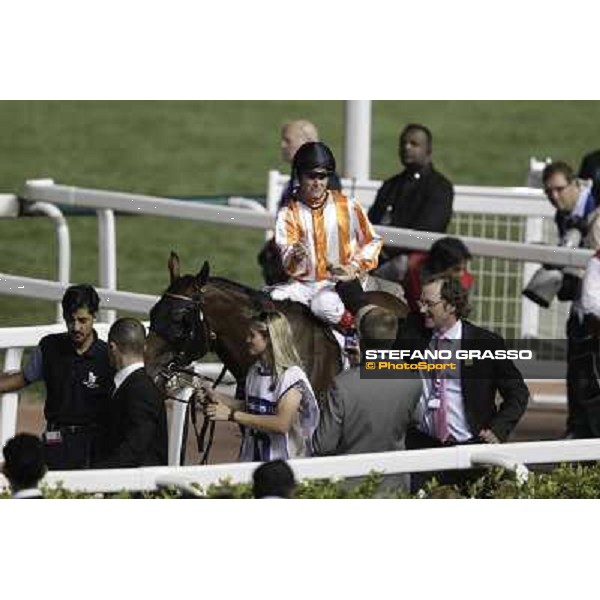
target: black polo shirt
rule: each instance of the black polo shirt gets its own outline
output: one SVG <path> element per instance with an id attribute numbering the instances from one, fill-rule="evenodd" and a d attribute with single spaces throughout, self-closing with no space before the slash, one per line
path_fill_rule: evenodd
<path id="1" fill-rule="evenodd" d="M 49 335 L 43 338 L 24 371 L 25 380 L 29 383 L 40 378 L 44 380 L 46 387 L 46 398 L 44 413 L 47 423 L 51 426 L 86 425 L 94 425 L 101 422 L 107 409 L 112 382 L 112 370 L 109 363 L 107 344 L 99 339 L 94 330 L 94 341 L 86 352 L 79 355 L 67 333 Z"/>
<path id="2" fill-rule="evenodd" d="M 454 193 L 452 183 L 444 176 L 433 168 L 433 165 L 427 165 L 417 170 L 407 169 L 384 182 L 378 191 L 375 200 L 368 213 L 371 223 L 395 227 L 413 229 L 423 231 L 445 233 L 452 216 Z M 385 246 L 385 253 L 389 258 L 403 252 L 401 248 Z"/>

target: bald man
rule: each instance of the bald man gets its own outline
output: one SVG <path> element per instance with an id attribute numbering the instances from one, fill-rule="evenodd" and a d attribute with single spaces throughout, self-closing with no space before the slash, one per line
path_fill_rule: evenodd
<path id="1" fill-rule="evenodd" d="M 319 135 L 316 126 L 310 121 L 301 119 L 287 122 L 281 127 L 281 156 L 284 161 L 291 164 L 294 156 L 298 149 L 306 142 L 315 142 L 319 141 Z"/>

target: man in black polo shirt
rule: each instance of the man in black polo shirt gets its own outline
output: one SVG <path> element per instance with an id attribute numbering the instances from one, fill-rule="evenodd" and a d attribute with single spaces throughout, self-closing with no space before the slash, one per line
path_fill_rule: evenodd
<path id="1" fill-rule="evenodd" d="M 445 232 L 452 216 L 454 193 L 452 183 L 443 175 L 434 169 L 432 162 L 432 133 L 425 125 L 411 123 L 400 132 L 398 154 L 404 170 L 383 182 L 368 213 L 371 224 L 441 233 Z M 401 248 L 384 245 L 380 258 L 380 266 L 375 275 L 401 284 L 409 269 L 419 267 L 411 262 L 423 262 L 424 253 L 412 252 Z"/>
<path id="2" fill-rule="evenodd" d="M 98 294 L 92 286 L 84 284 L 68 287 L 62 299 L 63 316 L 67 326 L 67 332 L 45 336 L 34 351 L 22 371 L 0 375 L 0 393 L 16 391 L 35 381 L 44 380 L 46 387 L 46 398 L 44 413 L 47 425 L 43 437 L 48 468 L 56 470 L 89 468 L 91 462 L 99 426 L 104 419 L 112 377 L 106 343 L 99 340 L 93 326 L 99 303 Z"/>

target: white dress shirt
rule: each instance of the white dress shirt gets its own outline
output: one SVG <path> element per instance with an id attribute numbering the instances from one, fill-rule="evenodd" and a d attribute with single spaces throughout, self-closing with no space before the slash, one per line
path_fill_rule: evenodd
<path id="1" fill-rule="evenodd" d="M 600 260 L 597 256 L 593 256 L 588 262 L 583 280 L 582 289 L 581 301 L 584 312 L 588 313 L 600 318 Z"/>
<path id="2" fill-rule="evenodd" d="M 114 387 L 113 395 L 123 383 L 127 378 L 131 374 L 141 368 L 144 368 L 144 363 L 141 361 L 133 363 L 132 364 L 121 369 L 115 374 L 114 379 L 115 389 Z"/>
<path id="3" fill-rule="evenodd" d="M 453 360 L 457 365 L 457 370 L 445 371 L 441 378 L 442 390 L 447 406 L 447 418 L 449 434 L 458 442 L 464 442 L 473 437 L 466 419 L 462 391 L 460 361 Z M 427 406 L 434 393 L 432 374 L 422 374 L 423 392 L 416 409 L 416 418 L 418 429 L 431 436 L 436 438 L 433 422 L 433 411 Z M 453 350 L 459 349 L 463 331 L 462 321 L 458 320 L 451 328 L 444 332 L 434 331 L 434 335 L 443 340 L 455 340 L 459 342 L 452 345 Z M 437 340 L 433 339 L 430 343 L 430 349 L 434 349 Z"/>

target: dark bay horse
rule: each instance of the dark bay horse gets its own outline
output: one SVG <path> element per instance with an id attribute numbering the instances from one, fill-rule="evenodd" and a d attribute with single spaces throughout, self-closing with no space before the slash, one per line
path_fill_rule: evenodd
<path id="1" fill-rule="evenodd" d="M 298 303 L 288 301 L 276 302 L 263 293 L 223 278 L 209 276 L 209 267 L 207 262 L 197 275 L 181 275 L 179 257 L 172 252 L 169 261 L 170 285 L 150 314 L 151 322 L 145 357 L 147 370 L 153 378 L 170 363 L 176 360 L 183 366 L 213 350 L 238 382 L 242 382 L 250 365 L 256 360 L 248 354 L 246 339 L 251 317 L 263 310 L 278 310 L 286 315 L 292 330 L 295 343 L 317 397 L 322 400 L 331 380 L 342 369 L 338 345 L 328 327 L 314 317 L 308 308 Z M 395 298 L 382 292 L 369 292 L 370 301 L 396 311 L 397 316 L 404 316 L 407 308 Z"/>

